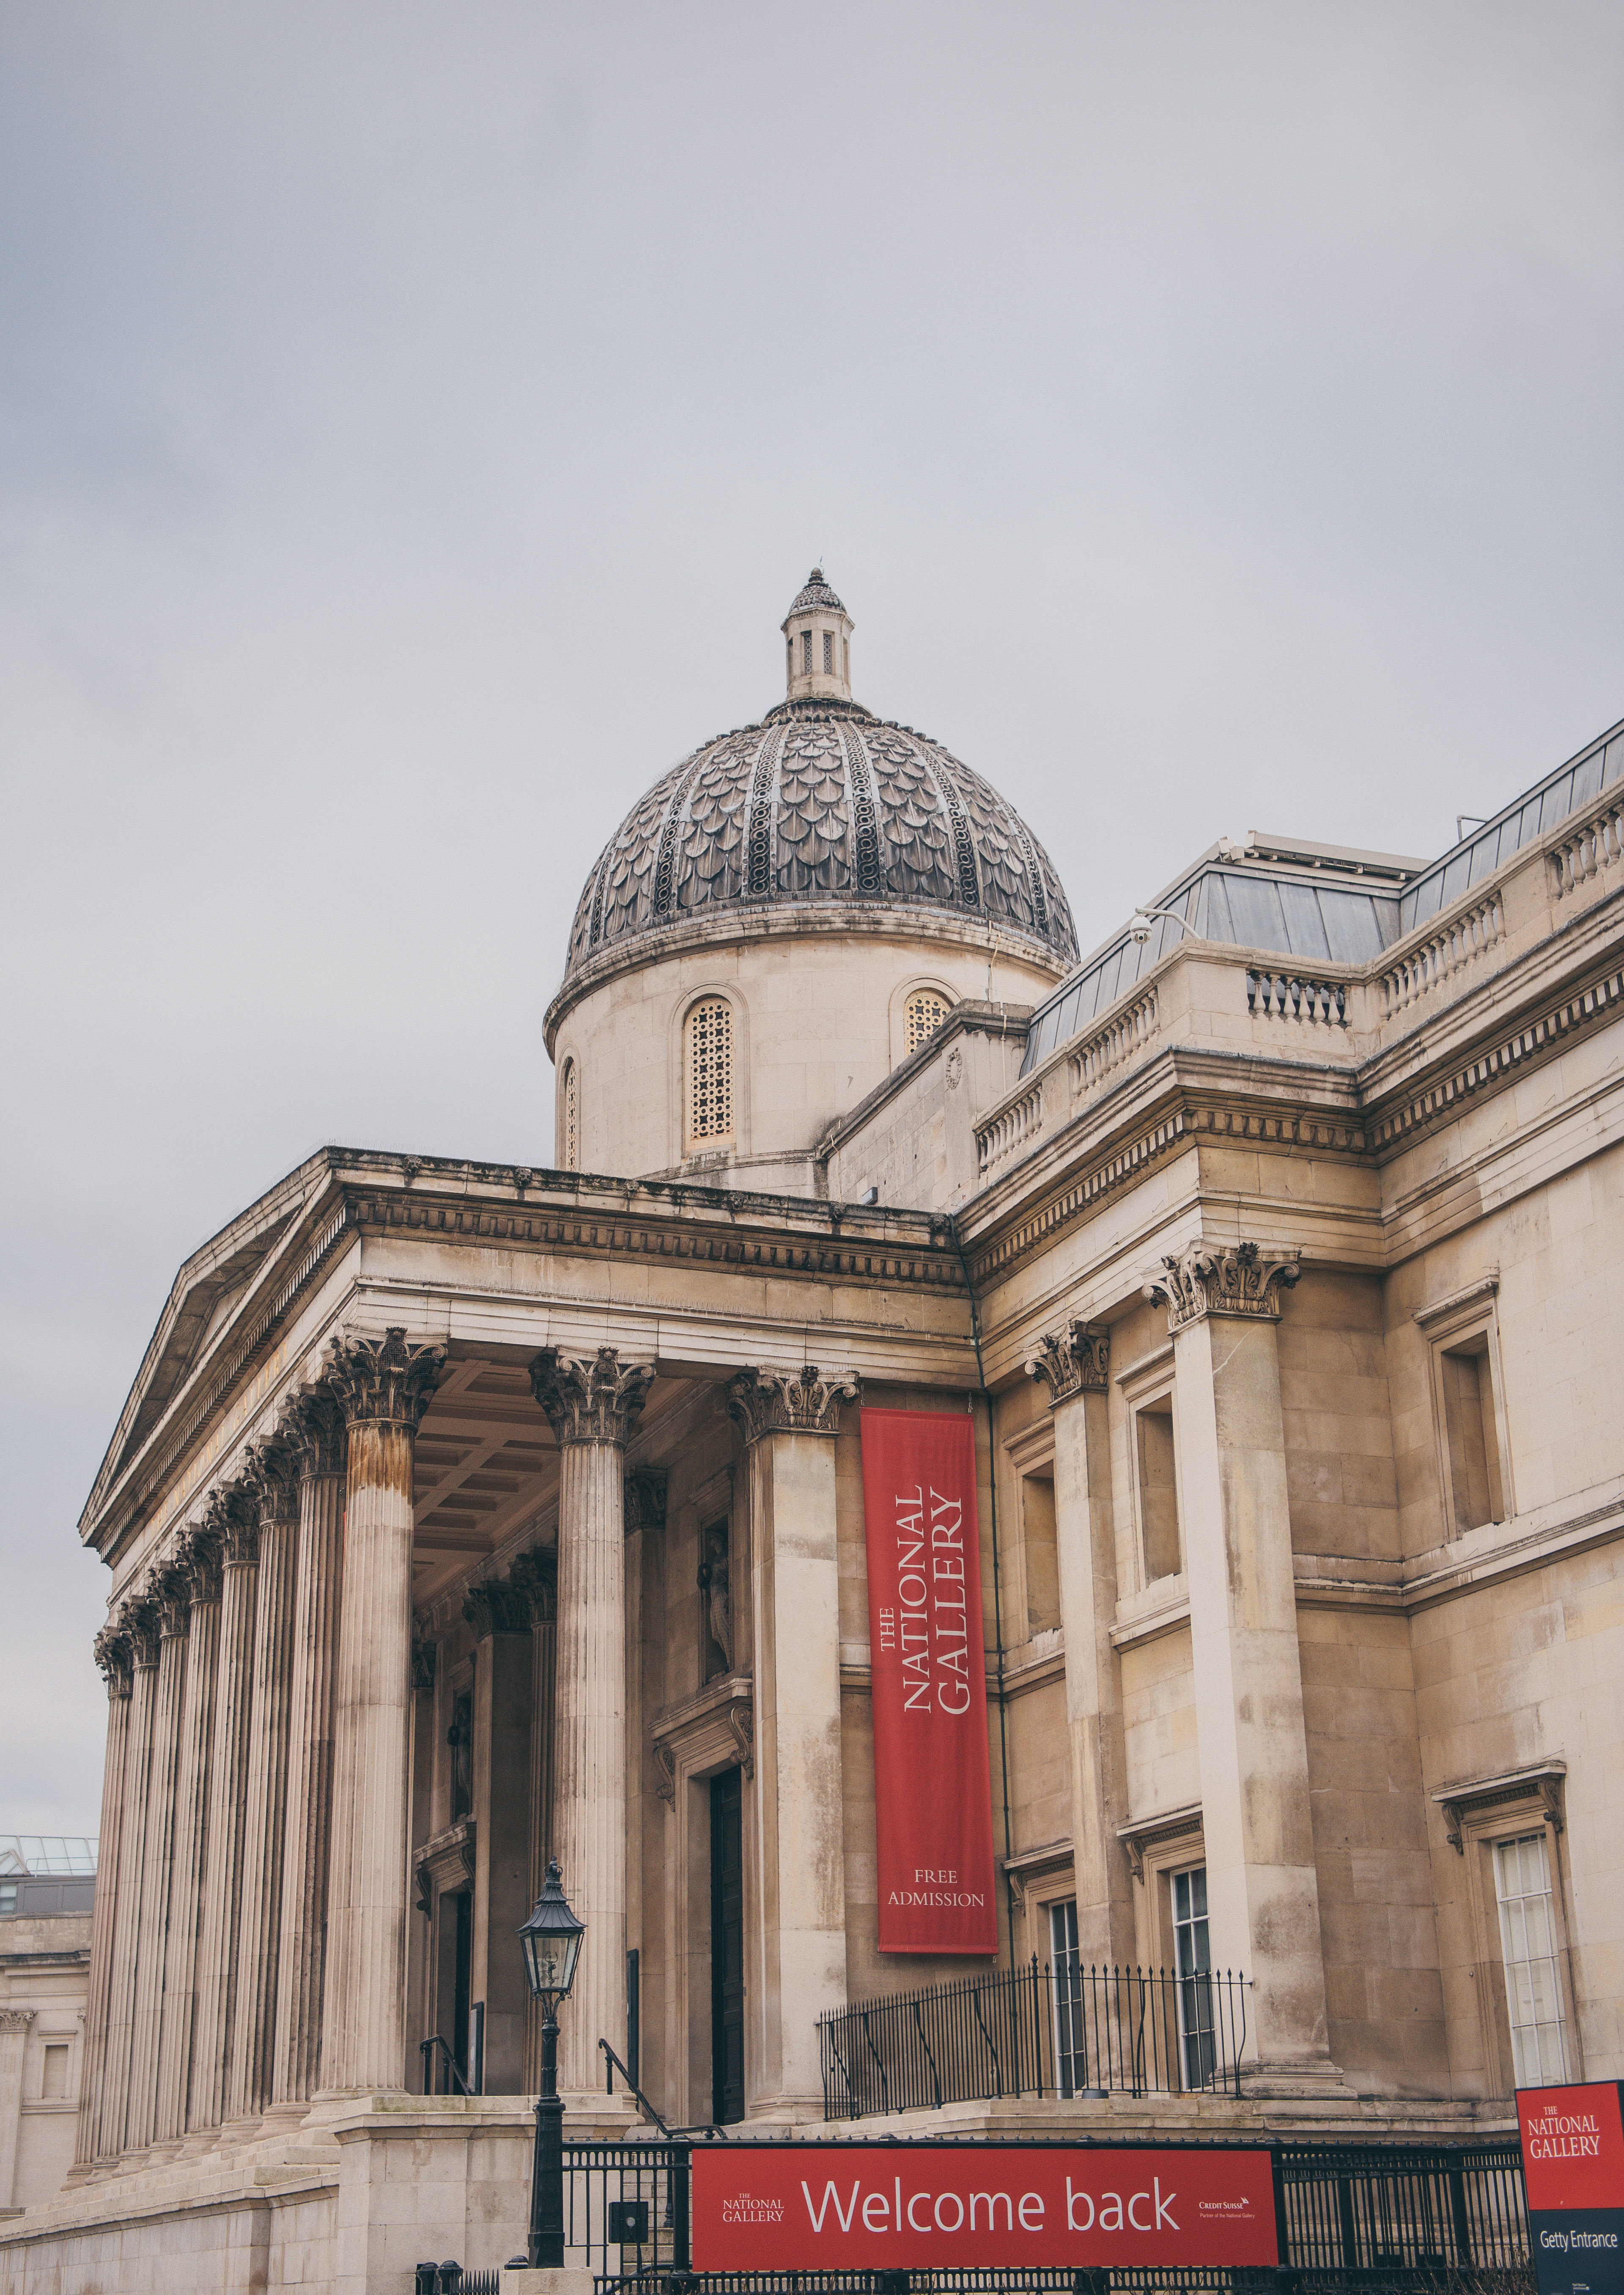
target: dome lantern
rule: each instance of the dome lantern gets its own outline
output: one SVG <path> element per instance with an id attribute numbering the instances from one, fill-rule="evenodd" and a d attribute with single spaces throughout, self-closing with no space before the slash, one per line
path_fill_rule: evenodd
<path id="1" fill-rule="evenodd" d="M 814 566 L 781 625 L 787 641 L 787 697 L 788 700 L 816 699 L 851 700 L 850 639 L 854 625 L 839 598 L 825 580 L 821 568 Z"/>

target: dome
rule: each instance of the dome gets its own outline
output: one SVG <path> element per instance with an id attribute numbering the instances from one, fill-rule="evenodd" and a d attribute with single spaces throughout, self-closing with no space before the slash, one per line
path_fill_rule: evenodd
<path id="1" fill-rule="evenodd" d="M 572 927 L 565 984 L 601 959 L 653 957 L 658 936 L 677 926 L 771 917 L 801 903 L 843 910 L 856 930 L 931 915 L 1019 943 L 1058 971 L 1076 963 L 1078 947 L 1068 902 L 1049 856 L 1014 807 L 934 739 L 876 716 L 849 698 L 849 616 L 816 568 L 783 623 L 788 643 L 789 696 L 756 723 L 711 739 L 658 779 L 611 838 L 585 885 Z"/>

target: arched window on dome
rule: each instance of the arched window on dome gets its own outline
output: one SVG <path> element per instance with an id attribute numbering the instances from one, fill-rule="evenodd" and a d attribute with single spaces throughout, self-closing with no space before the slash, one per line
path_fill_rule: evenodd
<path id="1" fill-rule="evenodd" d="M 910 1055 L 936 1033 L 947 1017 L 951 1006 L 945 996 L 934 989 L 921 989 L 909 997 L 904 1007 L 904 1057 Z"/>
<path id="2" fill-rule="evenodd" d="M 685 1153 L 720 1146 L 731 1140 L 735 1133 L 732 1010 L 725 997 L 709 997 L 697 1003 L 688 1014 L 684 1028 Z"/>
<path id="3" fill-rule="evenodd" d="M 559 1082 L 559 1142 L 561 1167 L 568 1172 L 579 1169 L 579 1099 L 577 1061 L 572 1057 L 566 1059 Z"/>

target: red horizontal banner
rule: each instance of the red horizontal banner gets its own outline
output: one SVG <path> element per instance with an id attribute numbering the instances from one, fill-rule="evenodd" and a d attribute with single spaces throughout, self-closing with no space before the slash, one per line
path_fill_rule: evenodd
<path id="1" fill-rule="evenodd" d="M 995 1955 L 998 1944 L 974 1443 L 969 1415 L 865 1409 L 861 1414 L 870 1641 L 877 1824 L 879 1951 Z"/>
<path id="2" fill-rule="evenodd" d="M 1266 2150 L 1218 2148 L 730 2144 L 696 2147 L 692 2154 L 692 2261 L 701 2272 L 1276 2266 L 1280 2258 L 1271 2156 Z"/>

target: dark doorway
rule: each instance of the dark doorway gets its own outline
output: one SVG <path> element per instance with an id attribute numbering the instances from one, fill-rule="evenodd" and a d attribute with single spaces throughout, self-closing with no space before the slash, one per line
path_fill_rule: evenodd
<path id="1" fill-rule="evenodd" d="M 473 1924 L 471 1892 L 463 1891 L 455 1897 L 455 1948 L 453 2013 L 452 2043 L 459 2070 L 465 2086 L 471 2087 L 469 2060 L 469 2018 Z"/>
<path id="2" fill-rule="evenodd" d="M 733 1768 L 711 1780 L 713 2086 L 712 2117 L 718 2126 L 739 2121 L 744 2118 L 743 1920 L 743 1883 L 740 1770 Z"/>

